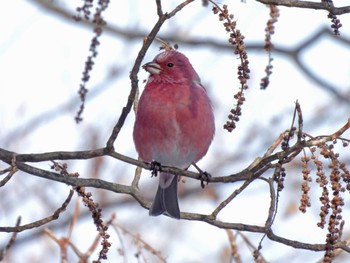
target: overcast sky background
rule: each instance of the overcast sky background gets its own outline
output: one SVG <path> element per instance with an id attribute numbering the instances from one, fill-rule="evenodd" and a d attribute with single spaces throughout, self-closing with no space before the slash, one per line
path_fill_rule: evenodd
<path id="1" fill-rule="evenodd" d="M 14 0 L 1 3 L 0 16 L 0 147 L 20 153 L 55 151 L 61 150 L 70 151 L 103 147 L 126 101 L 130 88 L 129 73 L 142 43 L 142 39 L 131 40 L 106 33 L 101 38 L 98 57 L 87 86 L 90 90 L 83 115 L 84 121 L 78 125 L 73 121 L 80 102 L 77 94 L 92 35 L 91 29 L 73 21 L 68 21 L 41 8 L 33 1 Z M 350 105 L 341 104 L 337 105 L 333 96 L 305 76 L 290 60 L 274 54 L 273 73 L 270 79 L 271 84 L 265 92 L 259 86 L 268 59 L 266 53 L 248 52 L 251 71 L 251 77 L 241 120 L 232 134 L 222 129 L 233 102 L 232 97 L 239 85 L 236 76 L 238 60 L 231 51 L 220 51 L 208 46 L 193 47 L 183 44 L 179 48 L 190 60 L 206 87 L 213 103 L 216 121 L 216 135 L 207 156 L 199 163 L 200 167 L 211 172 L 214 176 L 237 172 L 246 167 L 258 156 L 262 156 L 279 134 L 290 127 L 295 101 L 299 100 L 303 111 L 305 131 L 313 135 L 328 134 L 341 127 L 349 117 Z M 148 217 L 148 211 L 136 205 L 131 207 L 121 206 L 104 210 L 105 220 L 113 211 L 117 213 L 118 222 L 138 233 L 172 262 L 216 262 L 224 245 L 229 246 L 226 232 L 200 222 L 177 221 L 164 217 Z M 38 219 L 37 214 L 47 215 L 51 213 L 40 208 L 43 201 L 28 194 L 28 200 L 16 199 L 19 193 L 42 191 L 46 190 L 54 209 L 62 203 L 68 190 L 67 186 L 49 182 L 26 175 L 17 174 L 5 188 L 0 190 L 0 226 L 13 225 L 18 215 L 22 215 L 24 224 Z M 337 43 L 331 38 L 325 37 L 303 53 L 302 59 L 308 67 L 345 94 L 350 89 L 350 47 Z M 300 192 L 295 193 L 301 178 L 300 172 L 286 182 L 287 186 L 281 197 L 280 209 L 276 221 L 276 233 L 289 238 L 310 243 L 324 243 L 326 233 L 315 226 L 318 216 L 317 206 L 306 214 L 295 212 L 288 214 L 287 207 L 300 198 Z M 226 44 L 228 36 L 217 17 L 212 14 L 210 7 L 204 8 L 199 0 L 185 7 L 174 19 L 166 22 L 160 33 L 165 36 L 178 34 L 189 39 L 213 39 Z M 295 47 L 320 29 L 331 25 L 324 11 L 281 8 L 281 14 L 272 40 L 276 45 L 284 47 Z M 104 15 L 108 24 L 148 34 L 157 19 L 155 1 L 113 1 Z M 220 219 L 251 224 L 263 225 L 269 205 L 269 195 L 266 183 L 256 182 L 226 208 L 220 215 Z M 247 43 L 262 43 L 269 10 L 261 4 L 249 0 L 244 3 L 237 1 L 221 1 L 228 4 Z M 323 253 L 295 250 L 285 246 L 265 240 L 262 253 L 269 262 L 285 262 L 286 257 L 291 262 L 314 262 L 322 257 Z M 13 248 L 12 262 L 28 262 L 41 256 L 55 260 L 59 258 L 56 245 L 44 235 L 37 244 L 27 244 Z M 105 161 L 106 168 L 99 175 L 105 180 L 128 184 L 133 177 L 134 167 L 109 159 Z M 132 139 L 133 111 L 129 116 L 115 144 L 116 151 L 137 159 Z M 218 205 L 204 195 L 198 198 L 180 200 L 181 210 L 208 214 Z M 83 224 L 78 225 L 74 239 L 80 248 L 88 248 L 95 234 L 90 218 L 86 217 Z M 89 164 L 80 161 L 69 163 L 69 171 L 78 171 L 83 176 L 89 173 Z M 153 197 L 157 182 L 144 170 L 141 186 L 154 185 L 151 191 L 144 194 Z M 343 36 L 350 38 L 350 15 L 339 16 L 343 26 L 340 30 Z M 75 8 L 81 5 L 81 1 L 56 1 L 74 13 Z M 228 196 L 239 184 L 221 187 L 219 201 Z M 144 63 L 151 61 L 158 52 L 158 43 L 154 43 L 147 53 Z M 111 260 L 122 260 L 117 254 L 118 240 L 116 234 L 112 233 L 113 250 Z M 180 1 L 163 1 L 163 11 L 171 11 Z M 139 85 L 141 92 L 148 74 L 141 70 L 139 74 Z M 246 253 L 241 256 L 245 263 L 253 261 L 244 244 L 240 244 Z M 245 233 L 257 245 L 261 235 Z M 112 69 L 117 70 L 118 77 L 105 81 Z M 10 235 L 0 234 L 0 246 L 6 243 Z M 35 126 L 30 124 L 34 117 L 45 115 Z M 42 251 L 43 245 L 52 242 L 51 251 Z M 186 179 L 188 185 L 199 188 L 199 183 Z M 218 162 L 227 158 L 235 160 L 219 166 Z M 9 214 L 6 202 L 16 204 Z M 136 262 L 130 248 L 129 262 Z M 67 229 L 61 229 L 56 236 L 67 234 Z M 338 262 L 350 261 L 350 256 L 345 256 Z M 37 166 L 48 169 L 48 162 Z M 71 100 L 71 107 L 61 107 Z M 4 163 L 0 163 L 0 170 L 7 167 Z M 102 85 L 103 91 L 93 95 Z M 75 209 L 73 201 L 68 209 Z M 349 160 L 348 149 L 344 156 Z M 341 5 L 345 1 L 333 1 Z M 317 190 L 313 197 L 317 200 Z M 114 194 L 115 198 L 123 198 Z"/>

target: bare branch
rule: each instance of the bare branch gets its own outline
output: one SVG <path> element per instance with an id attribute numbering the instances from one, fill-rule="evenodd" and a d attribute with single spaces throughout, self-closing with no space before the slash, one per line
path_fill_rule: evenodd
<path id="1" fill-rule="evenodd" d="M 231 250 L 231 257 L 234 261 L 234 262 L 238 263 L 242 263 L 241 257 L 239 253 L 237 244 L 235 235 L 234 234 L 232 230 L 228 229 L 227 228 L 226 232 L 228 236 L 229 240 L 229 242 Z"/>
<path id="2" fill-rule="evenodd" d="M 22 231 L 38 227 L 48 223 L 54 220 L 58 219 L 59 215 L 64 211 L 65 211 L 73 195 L 74 191 L 70 190 L 70 192 L 68 196 L 60 208 L 57 209 L 53 214 L 53 215 L 37 221 L 25 225 L 12 227 L 0 227 L 0 232 L 22 232 Z"/>
<path id="3" fill-rule="evenodd" d="M 9 241 L 6 245 L 5 248 L 1 249 L 0 250 L 0 260 L 1 262 L 4 258 L 6 253 L 11 247 L 14 243 L 16 239 L 17 235 L 17 232 L 13 232 L 13 233 Z M 17 219 L 17 221 L 15 225 L 15 228 L 19 227 L 21 221 L 21 217 L 19 216 Z"/>
<path id="4" fill-rule="evenodd" d="M 345 14 L 350 12 L 350 6 L 346 6 L 340 7 L 339 8 L 329 5 L 322 1 L 320 2 L 303 1 L 293 0 L 257 0 L 258 2 L 269 5 L 276 5 L 290 7 L 302 8 L 311 9 L 322 10 L 326 10 L 333 14 L 338 15 Z"/>
<path id="5" fill-rule="evenodd" d="M 5 168 L 4 172 L 8 171 L 8 173 L 5 178 L 0 181 L 0 187 L 4 186 L 12 177 L 17 171 L 17 169 L 13 167 L 11 167 L 6 169 Z"/>
<path id="6" fill-rule="evenodd" d="M 167 262 L 163 256 L 162 255 L 160 251 L 158 251 L 154 248 L 148 243 L 143 239 L 141 238 L 139 234 L 136 234 L 132 232 L 122 225 L 118 223 L 114 222 L 112 224 L 117 233 L 120 228 L 124 234 L 125 233 L 132 237 L 135 243 L 140 244 L 137 246 L 140 246 L 140 250 L 143 249 L 147 250 L 148 251 L 152 254 L 156 256 L 159 260 L 161 262 L 165 263 Z"/>
<path id="7" fill-rule="evenodd" d="M 211 214 L 210 216 L 214 218 L 216 218 L 220 211 L 224 208 L 239 194 L 250 184 L 252 180 L 246 180 L 243 185 L 232 193 L 232 194 L 219 204 L 216 208 Z"/>

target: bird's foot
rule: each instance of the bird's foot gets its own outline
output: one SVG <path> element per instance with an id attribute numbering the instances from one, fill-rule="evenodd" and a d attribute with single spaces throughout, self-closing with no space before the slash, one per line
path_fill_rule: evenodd
<path id="1" fill-rule="evenodd" d="M 212 177 L 210 173 L 207 172 L 202 170 L 194 163 L 191 164 L 196 168 L 200 175 L 200 180 L 202 189 L 203 188 L 205 188 L 205 186 L 209 184 L 210 180 L 211 176 Z"/>
<path id="2" fill-rule="evenodd" d="M 212 177 L 211 174 L 205 171 L 201 171 L 203 172 L 200 172 L 200 176 L 201 186 L 202 188 L 206 188 L 204 187 L 209 184 L 210 178 Z"/>
<path id="3" fill-rule="evenodd" d="M 161 171 L 161 165 L 160 163 L 156 161 L 152 161 L 151 163 L 151 167 L 150 167 L 152 178 L 153 176 L 155 177 L 157 176 L 159 171 Z"/>

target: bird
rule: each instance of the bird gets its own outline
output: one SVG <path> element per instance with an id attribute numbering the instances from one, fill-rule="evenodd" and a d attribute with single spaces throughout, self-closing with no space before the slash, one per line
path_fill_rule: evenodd
<path id="1" fill-rule="evenodd" d="M 198 75 L 185 55 L 175 49 L 169 49 L 160 53 L 150 62 L 142 66 L 150 75 L 138 103 L 133 133 L 135 146 L 141 160 L 150 163 L 155 162 L 161 165 L 186 169 L 197 162 L 206 154 L 214 136 L 215 130 L 214 116 L 211 102 Z M 180 219 L 180 211 L 178 201 L 178 176 L 173 174 L 160 171 L 158 188 L 153 202 L 149 210 L 149 215 L 156 216 L 163 214 L 176 219 Z"/>

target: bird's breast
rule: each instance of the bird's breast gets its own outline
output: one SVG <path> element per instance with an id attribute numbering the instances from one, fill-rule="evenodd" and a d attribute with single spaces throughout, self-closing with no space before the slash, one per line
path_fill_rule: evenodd
<path id="1" fill-rule="evenodd" d="M 153 88 L 145 89 L 140 99 L 137 114 L 134 131 L 134 138 L 137 150 L 141 158 L 145 161 L 150 161 L 155 160 L 164 165 L 174 166 L 185 168 L 193 162 L 198 161 L 207 151 L 212 139 L 214 131 L 214 124 L 212 111 L 209 99 L 203 89 L 184 84 L 175 86 L 167 85 L 159 85 Z"/>

